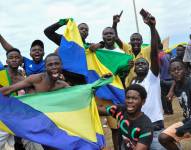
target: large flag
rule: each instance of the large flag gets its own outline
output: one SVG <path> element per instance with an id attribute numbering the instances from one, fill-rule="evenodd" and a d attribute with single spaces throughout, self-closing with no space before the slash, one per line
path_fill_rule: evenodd
<path id="1" fill-rule="evenodd" d="M 50 92 L 38 93 L 33 94 L 29 95 L 25 95 L 16 97 L 7 97 L 0 95 L 0 129 L 20 137 L 45 145 L 53 147 L 58 149 L 65 150 L 100 150 L 104 145 L 104 139 L 103 132 L 98 113 L 96 104 L 94 98 L 93 93 L 95 89 L 112 81 L 112 78 L 105 80 L 106 79 L 101 79 L 91 84 L 75 86 Z"/>
<path id="2" fill-rule="evenodd" d="M 85 76 L 87 76 L 87 65 L 86 60 L 85 51 L 81 37 L 77 26 L 73 19 L 69 19 L 69 21 L 68 21 L 64 35 L 62 37 L 59 49 L 58 50 L 58 54 L 60 57 L 62 61 L 63 65 L 63 69 L 71 72 L 81 74 Z"/>
<path id="3" fill-rule="evenodd" d="M 86 56 L 88 68 L 88 75 L 87 79 L 88 83 L 91 83 L 95 81 L 105 74 L 110 73 L 112 73 L 114 76 L 113 82 L 111 84 L 103 86 L 96 91 L 96 96 L 101 99 L 110 100 L 115 104 L 123 104 L 125 100 L 125 94 L 123 86 L 121 81 L 118 75 L 121 72 L 127 71 L 128 69 L 128 65 L 129 61 L 133 59 L 133 56 L 121 53 L 115 52 L 108 50 L 96 50 L 96 52 L 92 52 L 89 50 L 86 51 Z"/>
<path id="4" fill-rule="evenodd" d="M 60 47 L 58 50 L 58 53 L 62 60 L 63 64 L 63 68 L 69 71 L 80 74 L 85 75 L 88 83 L 92 83 L 98 79 L 103 75 L 107 73 L 111 73 L 115 76 L 113 82 L 107 86 L 104 86 L 97 91 L 96 94 L 99 98 L 102 98 L 106 100 L 110 100 L 114 102 L 113 103 L 117 104 L 124 103 L 125 97 L 124 89 L 120 79 L 117 75 L 121 71 L 126 71 L 128 68 L 128 63 L 132 58 L 130 55 L 114 52 L 107 50 L 97 50 L 96 53 L 92 52 L 88 49 L 85 50 L 78 28 L 76 24 L 73 20 L 70 19 L 67 24 L 65 32 L 61 42 Z"/>

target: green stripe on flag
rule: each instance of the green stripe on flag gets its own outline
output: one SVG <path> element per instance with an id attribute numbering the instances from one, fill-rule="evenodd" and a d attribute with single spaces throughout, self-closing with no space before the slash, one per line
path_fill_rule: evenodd
<path id="1" fill-rule="evenodd" d="M 107 50 L 96 50 L 96 55 L 100 62 L 105 66 L 115 75 L 120 72 L 123 71 L 128 70 L 128 62 L 133 59 L 133 56 L 122 53 L 115 52 Z"/>
<path id="2" fill-rule="evenodd" d="M 73 111 L 85 108 L 86 107 L 88 107 L 92 99 L 93 93 L 93 89 L 94 89 L 106 84 L 111 83 L 112 79 L 113 78 L 108 78 L 110 79 L 101 79 L 91 84 L 82 85 L 61 89 L 55 91 L 39 93 L 25 95 L 21 96 L 18 96 L 16 97 L 24 103 L 40 111 L 45 113 L 50 112 L 64 112 Z"/>

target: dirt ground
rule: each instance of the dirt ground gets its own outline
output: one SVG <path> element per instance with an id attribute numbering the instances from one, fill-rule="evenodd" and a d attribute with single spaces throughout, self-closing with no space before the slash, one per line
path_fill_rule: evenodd
<path id="1" fill-rule="evenodd" d="M 175 98 L 173 101 L 173 106 L 174 114 L 172 115 L 165 115 L 164 117 L 165 127 L 167 127 L 172 124 L 174 123 L 182 120 L 182 111 L 177 100 Z M 112 139 L 110 130 L 107 126 L 106 128 L 105 126 L 104 131 L 106 137 L 106 141 L 108 149 L 113 150 Z M 181 144 L 183 148 L 183 150 L 191 150 L 191 139 L 190 139 L 186 141 L 181 141 Z"/>

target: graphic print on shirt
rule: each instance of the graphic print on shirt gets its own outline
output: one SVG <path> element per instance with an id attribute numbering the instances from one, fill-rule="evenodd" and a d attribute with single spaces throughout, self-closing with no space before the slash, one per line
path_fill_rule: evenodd
<path id="1" fill-rule="evenodd" d="M 183 116 L 186 118 L 190 118 L 191 114 L 190 115 L 191 110 L 190 112 L 190 107 L 187 105 L 189 105 L 188 102 L 188 97 L 186 93 L 186 92 L 183 91 L 180 96 L 179 98 L 178 96 L 178 98 L 180 105 L 183 109 Z"/>

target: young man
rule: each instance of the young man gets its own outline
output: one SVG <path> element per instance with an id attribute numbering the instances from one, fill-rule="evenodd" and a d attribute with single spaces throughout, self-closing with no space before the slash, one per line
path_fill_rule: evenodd
<path id="1" fill-rule="evenodd" d="M 15 84 L 25 79 L 24 78 L 24 77 L 20 71 L 18 69 L 20 65 L 21 67 L 22 61 L 22 57 L 19 50 L 14 48 L 6 53 L 6 58 L 7 56 L 6 62 L 8 66 L 4 69 L 7 69 L 9 78 L 10 78 L 10 85 Z M 12 147 L 13 147 L 15 142 L 14 141 L 14 137 L 6 132 L 0 131 L 0 149 L 3 149 L 7 141 L 11 148 Z M 18 150 L 18 145 L 20 149 L 20 150 L 23 148 L 16 142 L 15 149 Z M 22 89 L 22 91 L 16 91 L 17 95 L 24 94 Z"/>
<path id="2" fill-rule="evenodd" d="M 147 95 L 145 88 L 137 84 L 133 84 L 128 87 L 125 91 L 126 95 L 125 106 L 116 105 L 110 106 L 106 108 L 108 114 L 113 116 L 114 118 L 118 119 L 120 132 L 119 141 L 119 147 L 118 145 L 119 150 L 135 150 L 133 149 L 142 150 L 147 150 L 150 148 L 150 144 L 152 143 L 153 134 L 153 130 L 151 121 L 142 111 L 141 113 L 141 109 L 145 102 Z"/>
<path id="3" fill-rule="evenodd" d="M 58 22 L 48 27 L 44 30 L 45 35 L 52 41 L 59 46 L 61 42 L 62 35 L 57 33 L 56 34 L 56 30 L 63 26 L 64 25 L 66 25 L 68 21 L 68 19 L 60 19 Z M 66 78 L 72 85 L 81 84 L 85 84 L 86 82 L 85 77 L 82 75 L 78 74 L 63 70 L 63 73 Z M 89 28 L 88 27 L 86 23 L 82 23 L 78 25 L 78 28 L 83 42 L 85 47 L 89 47 L 90 45 L 90 43 L 88 43 L 85 41 L 88 35 Z"/>
<path id="4" fill-rule="evenodd" d="M 140 33 L 134 33 L 130 36 L 130 40 L 129 44 L 122 42 L 118 35 L 117 29 L 117 25 L 120 21 L 120 15 L 114 15 L 113 18 L 113 23 L 112 27 L 113 27 L 116 33 L 116 42 L 119 46 L 125 53 L 130 54 L 134 56 L 134 60 L 141 57 L 141 58 L 145 58 L 149 63 L 149 65 L 151 61 L 150 57 L 151 49 L 150 47 L 141 48 L 143 41 L 142 37 Z M 134 72 L 134 68 L 132 68 L 126 78 L 125 84 L 127 88 L 135 77 L 136 76 Z M 160 38 L 157 31 L 156 32 L 156 33 L 158 37 L 158 43 L 160 43 Z M 149 17 L 150 14 L 147 12 Z"/>
<path id="5" fill-rule="evenodd" d="M 146 90 L 148 94 L 147 96 L 146 103 L 143 105 L 142 110 L 151 120 L 153 125 L 154 130 L 154 134 L 153 141 L 151 145 L 150 149 L 160 150 L 164 149 L 160 144 L 158 141 L 158 135 L 160 134 L 164 127 L 163 118 L 163 114 L 161 100 L 161 93 L 160 80 L 159 73 L 160 69 L 158 61 L 158 36 L 155 27 L 156 22 L 154 17 L 150 15 L 150 17 L 144 18 L 143 18 L 145 23 L 149 26 L 151 33 L 151 54 L 150 52 L 151 63 L 149 67 L 149 62 L 144 58 L 138 58 L 135 62 L 135 72 L 137 76 L 136 77 L 133 81 L 132 83 L 136 83 L 142 85 Z"/>
<path id="6" fill-rule="evenodd" d="M 58 55 L 54 54 L 49 54 L 45 59 L 46 72 L 29 76 L 29 77 L 24 80 L 21 81 L 8 87 L 4 87 L 0 88 L 0 93 L 5 94 L 3 95 L 8 95 L 12 92 L 27 88 L 32 89 L 33 92 L 45 92 L 54 90 L 62 88 L 69 87 L 69 84 L 62 80 L 60 80 L 61 76 L 62 76 L 61 71 L 61 61 Z M 23 140 L 24 144 L 25 145 L 29 144 L 29 147 L 33 146 L 35 146 L 28 142 L 30 141 Z M 39 145 L 38 148 L 39 150 Z"/>
<path id="7" fill-rule="evenodd" d="M 178 59 L 173 59 L 170 64 L 170 73 L 172 77 L 175 81 L 176 83 L 174 89 L 174 93 L 178 98 L 181 108 L 182 106 L 183 112 L 183 116 L 185 119 L 181 122 L 176 123 L 170 126 L 166 129 L 160 134 L 159 139 L 160 142 L 166 149 L 171 150 L 171 149 L 175 150 L 179 150 L 178 145 L 180 141 L 180 140 L 191 137 L 190 134 L 185 134 L 187 133 L 185 129 L 188 127 L 189 127 L 191 115 L 191 78 L 187 76 L 186 75 L 186 71 L 187 73 L 186 67 L 182 60 Z"/>
<path id="8" fill-rule="evenodd" d="M 38 74 L 32 75 L 28 77 L 24 80 L 8 87 L 4 87 L 0 88 L 0 92 L 5 95 L 7 95 L 11 93 L 12 92 L 22 89 L 28 88 L 32 88 L 34 92 L 34 93 L 39 92 L 45 92 L 54 90 L 62 88 L 69 87 L 69 84 L 66 82 L 62 80 L 60 80 L 62 74 L 61 73 L 61 62 L 60 57 L 56 54 L 52 53 L 46 56 L 45 61 L 46 72 Z"/>
<path id="9" fill-rule="evenodd" d="M 174 58 L 179 59 L 183 61 L 184 53 L 185 55 L 185 50 L 186 48 L 182 45 L 178 45 L 176 48 L 176 57 Z"/>
<path id="10" fill-rule="evenodd" d="M 23 67 L 25 71 L 27 76 L 32 75 L 30 74 L 35 74 L 40 73 L 45 71 L 44 66 L 45 68 L 43 59 L 44 53 L 44 45 L 42 41 L 40 40 L 36 40 L 32 42 L 30 50 L 30 55 L 32 58 L 32 60 L 28 59 L 29 58 L 23 57 L 23 59 L 24 67 Z M 13 49 L 13 46 L 10 44 L 0 35 L 0 42 L 3 47 L 6 51 L 9 51 Z"/>

